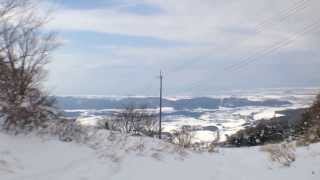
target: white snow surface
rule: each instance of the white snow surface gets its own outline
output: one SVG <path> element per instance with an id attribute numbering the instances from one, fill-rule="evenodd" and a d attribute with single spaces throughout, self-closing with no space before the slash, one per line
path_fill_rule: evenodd
<path id="1" fill-rule="evenodd" d="M 81 117 L 77 118 L 76 121 L 77 122 L 81 125 L 84 126 L 94 126 L 92 127 L 98 126 L 99 122 L 100 121 L 105 119 L 103 117 L 95 116 L 93 117 L 83 117 L 83 118 Z"/>
<path id="2" fill-rule="evenodd" d="M 108 134 L 105 130 L 97 133 L 96 140 L 90 143 L 95 146 L 95 148 L 73 142 L 69 143 L 62 142 L 53 138 L 40 138 L 34 135 L 24 136 L 11 136 L 0 132 L 0 179 L 3 180 L 171 180 L 175 179 L 180 180 L 258 180 L 320 180 L 320 144 L 311 145 L 310 147 L 302 147 L 297 149 L 296 154 L 296 161 L 289 167 L 285 167 L 271 161 L 266 153 L 261 151 L 259 147 L 249 148 L 220 148 L 218 152 L 214 153 L 191 153 L 178 155 L 170 150 L 171 145 L 166 144 L 154 139 L 137 137 L 130 137 L 128 141 L 119 140 L 114 145 L 103 135 Z M 136 150 L 144 148 L 138 148 L 131 151 L 127 151 L 133 144 L 137 143 L 145 145 L 144 150 Z"/>

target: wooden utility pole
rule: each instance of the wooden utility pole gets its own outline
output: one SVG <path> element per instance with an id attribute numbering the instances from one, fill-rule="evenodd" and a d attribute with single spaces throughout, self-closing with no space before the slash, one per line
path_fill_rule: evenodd
<path id="1" fill-rule="evenodd" d="M 162 95 L 163 83 L 163 74 L 161 70 L 160 72 L 160 105 L 159 120 L 159 139 L 163 138 L 162 137 L 162 97 L 163 93 Z"/>

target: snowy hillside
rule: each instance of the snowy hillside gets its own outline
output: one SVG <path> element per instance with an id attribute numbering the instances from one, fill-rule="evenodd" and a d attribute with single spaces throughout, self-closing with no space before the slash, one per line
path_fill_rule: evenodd
<path id="1" fill-rule="evenodd" d="M 91 147 L 74 143 L 66 143 L 50 138 L 41 138 L 34 136 L 20 136 L 14 137 L 0 133 L 0 179 L 3 180 L 170 180 L 174 179 L 189 180 L 232 180 L 236 179 L 241 180 L 303 180 L 318 180 L 320 177 L 320 144 L 316 144 L 309 147 L 298 148 L 296 152 L 296 161 L 289 167 L 285 167 L 277 163 L 270 161 L 268 154 L 260 150 L 260 147 L 250 148 L 229 149 L 223 148 L 214 153 L 190 153 L 185 154 L 173 153 L 173 149 L 170 145 L 148 138 L 143 138 L 131 137 L 130 143 L 122 146 L 123 140 L 118 141 L 112 145 L 108 139 L 101 139 L 106 132 L 100 132 L 96 142 L 92 142 Z"/>

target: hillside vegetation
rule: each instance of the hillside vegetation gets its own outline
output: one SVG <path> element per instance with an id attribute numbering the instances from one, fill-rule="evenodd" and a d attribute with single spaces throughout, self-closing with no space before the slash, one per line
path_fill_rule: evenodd
<path id="1" fill-rule="evenodd" d="M 246 128 L 229 137 L 226 144 L 234 146 L 249 146 L 262 145 L 268 143 L 278 143 L 287 140 L 297 140 L 301 144 L 308 144 L 318 142 L 320 141 L 320 95 L 318 95 L 315 100 L 311 107 L 306 109 L 294 110 L 287 111 L 287 116 L 282 117 L 274 118 L 270 120 L 262 120 L 257 122 L 252 126 Z"/>

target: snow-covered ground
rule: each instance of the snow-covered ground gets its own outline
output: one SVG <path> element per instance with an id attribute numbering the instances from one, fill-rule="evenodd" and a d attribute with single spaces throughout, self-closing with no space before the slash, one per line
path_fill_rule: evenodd
<path id="1" fill-rule="evenodd" d="M 309 147 L 298 148 L 296 152 L 296 161 L 289 167 L 285 167 L 277 163 L 270 161 L 268 154 L 260 150 L 260 147 L 248 148 L 220 148 L 216 153 L 198 153 L 178 154 L 170 151 L 170 146 L 153 139 L 132 137 L 130 141 L 126 141 L 122 140 L 110 145 L 112 140 L 102 139 L 105 132 L 100 132 L 96 142 L 91 143 L 95 144 L 95 148 L 91 148 L 87 145 L 83 145 L 72 142 L 70 143 L 61 142 L 52 138 L 40 138 L 33 135 L 25 136 L 15 136 L 15 137 L 0 133 L 0 179 L 3 180 L 170 180 L 174 179 L 181 180 L 254 180 L 316 180 L 320 179 L 320 144 L 316 144 Z M 133 148 L 134 143 L 141 144 Z M 126 143 L 120 147 L 121 143 Z M 144 147 L 140 146 L 144 143 Z"/>

